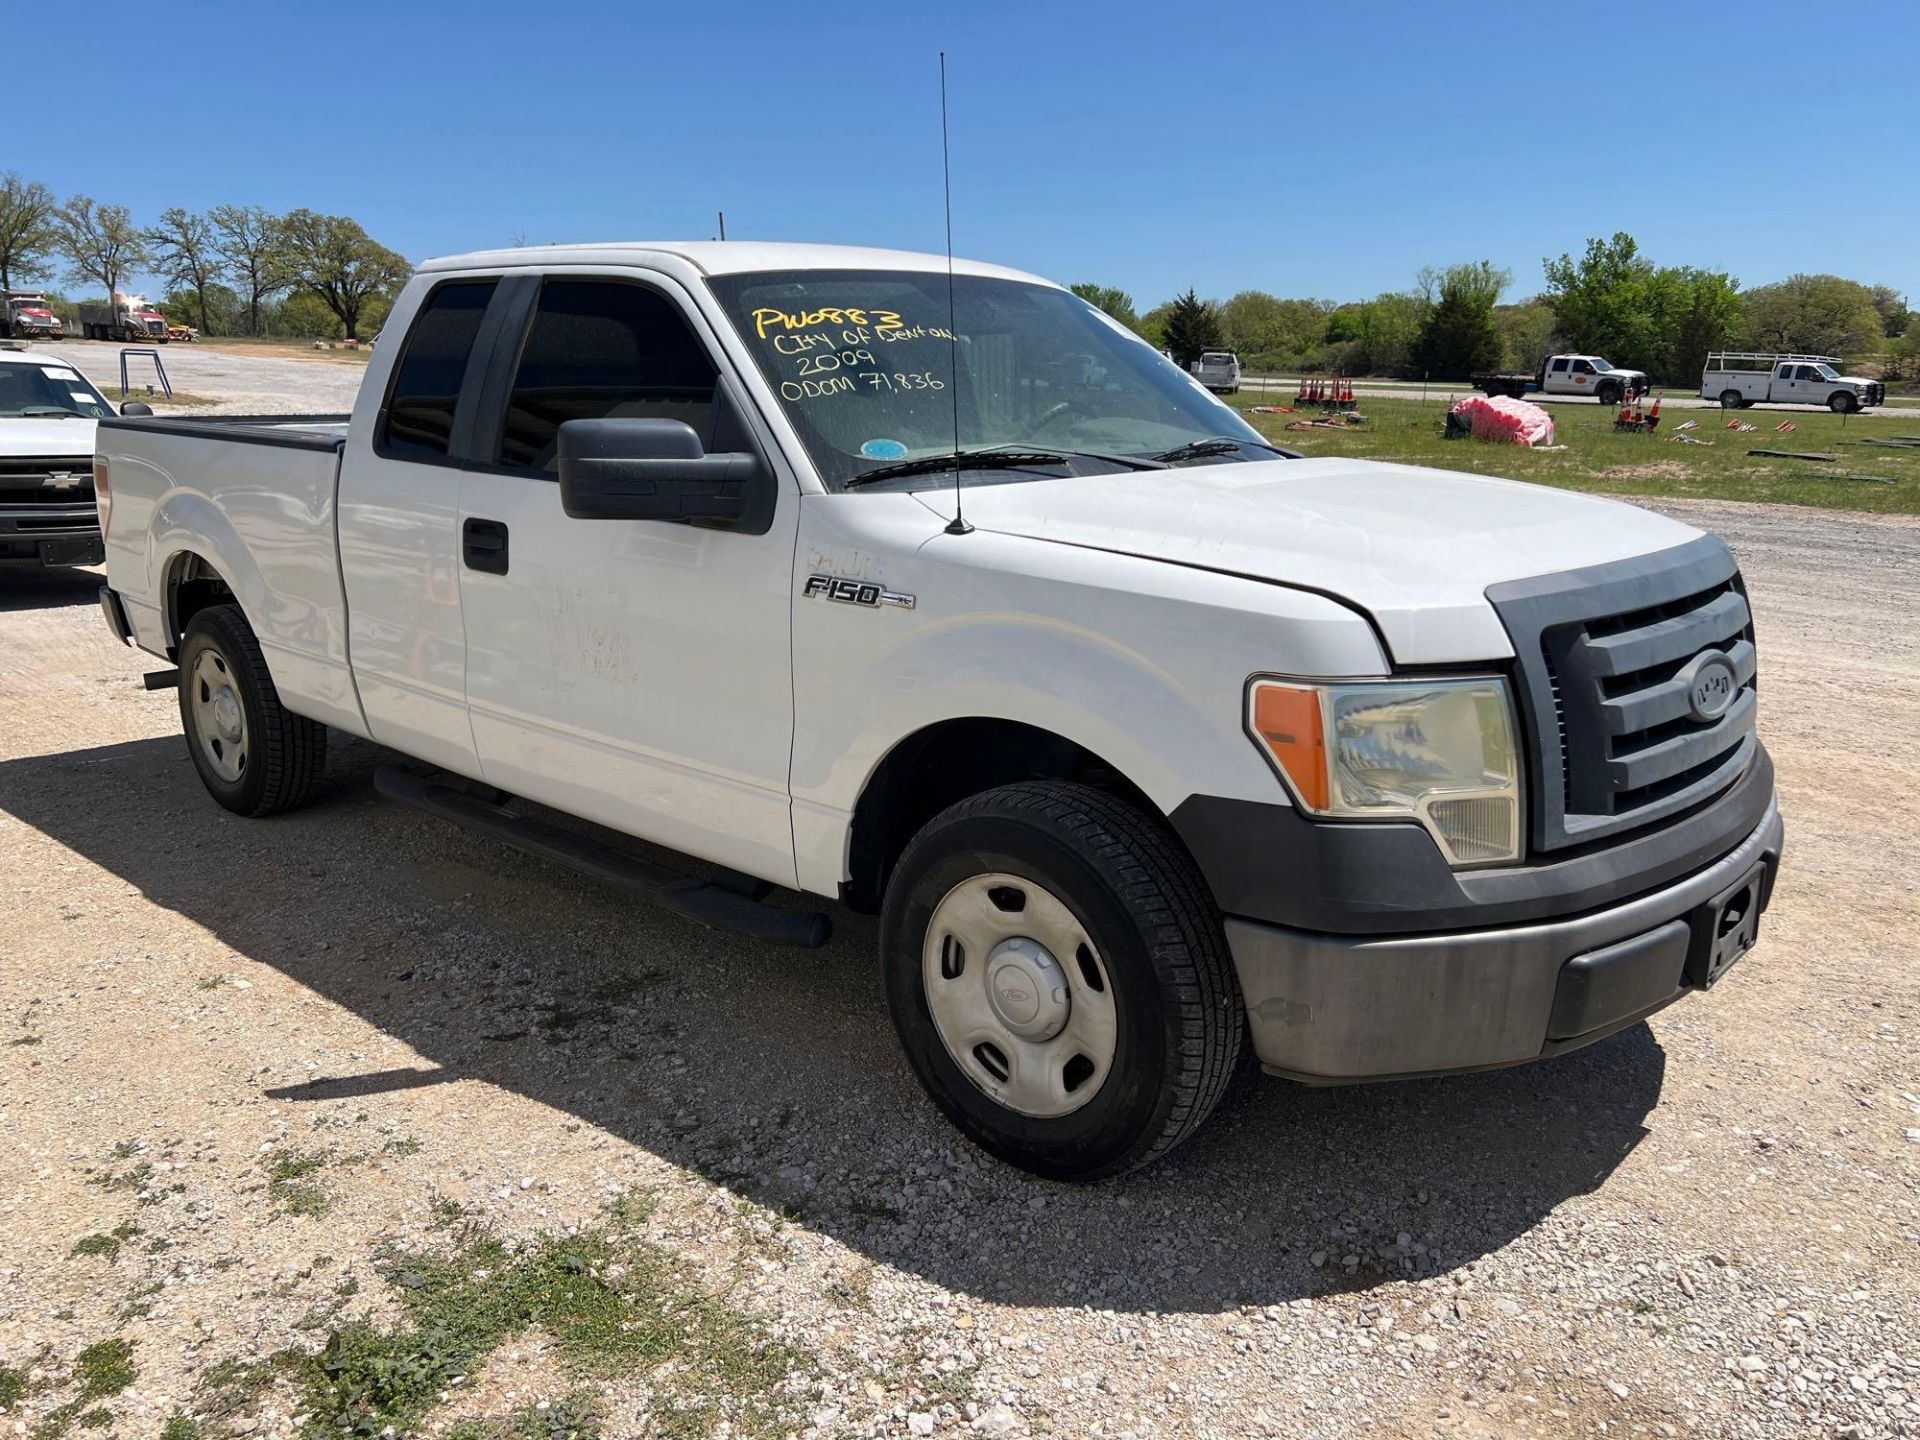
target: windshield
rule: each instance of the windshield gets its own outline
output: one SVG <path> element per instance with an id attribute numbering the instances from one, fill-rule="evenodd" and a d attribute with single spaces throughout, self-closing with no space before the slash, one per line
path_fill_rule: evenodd
<path id="1" fill-rule="evenodd" d="M 1834 380 L 1840 378 L 1837 372 L 1824 363 L 1813 365 L 1812 369 L 1822 378 L 1829 380 Z"/>
<path id="2" fill-rule="evenodd" d="M 1611 363 L 1604 358 L 1596 356 L 1589 359 L 1597 372 L 1608 372 L 1614 369 Z"/>
<path id="3" fill-rule="evenodd" d="M 75 370 L 28 363 L 0 363 L 0 419 L 41 417 L 48 418 L 71 415 L 92 419 L 104 418 L 112 414 L 108 401 Z"/>
<path id="4" fill-rule="evenodd" d="M 881 466 L 955 451 L 956 409 L 959 449 L 1005 447 L 1148 457 L 1216 437 L 1227 442 L 1203 459 L 1271 458 L 1273 452 L 1245 422 L 1147 344 L 1068 291 L 1031 283 L 964 275 L 953 278 L 951 331 L 947 275 L 936 272 L 809 270 L 714 277 L 709 282 L 831 489 Z M 1049 471 L 1000 468 L 989 473 L 998 480 L 1047 478 Z M 1102 474 L 1117 467 L 1091 460 Z"/>

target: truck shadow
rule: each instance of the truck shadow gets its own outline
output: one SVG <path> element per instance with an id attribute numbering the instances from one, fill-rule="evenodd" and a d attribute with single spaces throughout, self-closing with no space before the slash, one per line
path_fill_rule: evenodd
<path id="1" fill-rule="evenodd" d="M 102 579 L 99 571 L 69 568 L 42 569 L 36 566 L 0 566 L 0 613 L 57 608 L 73 605 L 98 603 Z"/>
<path id="2" fill-rule="evenodd" d="M 273 1072 L 257 1082 L 279 1103 L 317 1106 L 378 1095 L 401 1117 L 409 1089 L 473 1079 L 519 1092 L 778 1210 L 873 1260 L 989 1301 L 1140 1311 L 1217 1311 L 1452 1270 L 1506 1246 L 1566 1200 L 1599 1187 L 1639 1142 L 1662 1089 L 1665 1056 L 1644 1025 L 1551 1064 L 1447 1079 L 1317 1091 L 1249 1075 L 1201 1134 L 1149 1172 L 1085 1188 L 1037 1181 L 971 1151 L 925 1102 L 896 1048 L 876 970 L 872 922 L 836 909 L 837 938 L 822 952 L 780 952 L 631 905 L 592 883 L 372 798 L 371 770 L 394 757 L 364 742 L 337 742 L 326 792 L 311 808 L 271 822 L 243 822 L 217 809 L 201 790 L 179 739 L 164 737 L 0 763 L 0 808 L 214 934 L 240 956 L 273 968 L 415 1049 L 430 1064 L 315 1077 L 294 1046 L 254 1057 Z"/>

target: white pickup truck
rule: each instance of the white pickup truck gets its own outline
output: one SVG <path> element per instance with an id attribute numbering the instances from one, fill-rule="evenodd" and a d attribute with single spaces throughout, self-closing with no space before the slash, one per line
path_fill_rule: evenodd
<path id="1" fill-rule="evenodd" d="M 1846 363 L 1840 358 L 1807 355 L 1713 352 L 1707 358 L 1700 391 L 1702 399 L 1716 400 L 1726 409 L 1748 408 L 1757 403 L 1816 405 L 1844 414 L 1885 403 L 1884 383 L 1841 374 L 1832 367 Z"/>
<path id="2" fill-rule="evenodd" d="M 1270 445 L 1176 366 L 1061 287 L 1012 270 L 900 252 L 725 242 L 501 250 L 428 263 L 403 291 L 350 418 L 101 421 L 96 476 L 109 559 L 102 606 L 114 633 L 174 665 L 189 756 L 218 803 L 255 817 L 297 806 L 316 786 L 330 726 L 400 752 L 379 791 L 529 851 L 568 861 L 701 922 L 792 945 L 826 942 L 825 900 L 879 915 L 886 993 L 909 1061 L 942 1111 L 989 1151 L 1048 1176 L 1095 1177 L 1153 1160 L 1203 1122 L 1250 1046 L 1269 1072 L 1321 1084 L 1511 1065 L 1586 1045 L 1713 981 L 1753 943 L 1783 843 L 1771 765 L 1755 733 L 1755 642 L 1742 577 L 1720 540 L 1646 511 L 1565 491 L 1392 464 L 1295 457 Z M 702 862 L 673 871 L 620 847 L 637 836 Z"/>

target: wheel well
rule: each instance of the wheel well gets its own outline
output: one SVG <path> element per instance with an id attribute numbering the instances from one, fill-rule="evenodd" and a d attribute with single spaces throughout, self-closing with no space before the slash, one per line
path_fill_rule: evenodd
<path id="1" fill-rule="evenodd" d="M 207 561 L 188 551 L 176 558 L 172 565 L 166 588 L 167 613 L 170 618 L 169 646 L 177 656 L 180 639 L 194 615 L 208 606 L 232 602 L 237 598 L 226 580 Z"/>
<path id="2" fill-rule="evenodd" d="M 842 900 L 856 911 L 877 913 L 890 873 L 909 840 L 931 817 L 968 796 L 1005 784 L 1034 779 L 1067 780 L 1089 785 L 1119 797 L 1153 818 L 1161 813 L 1142 791 L 1110 764 L 1080 745 L 1048 731 L 1014 721 L 984 717 L 944 721 L 913 734 L 895 746 L 872 775 L 855 807 L 849 851 L 849 880 L 842 885 Z"/>

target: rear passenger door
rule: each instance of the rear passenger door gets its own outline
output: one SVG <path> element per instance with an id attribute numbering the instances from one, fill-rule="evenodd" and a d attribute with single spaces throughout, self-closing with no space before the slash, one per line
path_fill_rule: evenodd
<path id="1" fill-rule="evenodd" d="M 1569 361 L 1566 356 L 1552 358 L 1546 370 L 1543 388 L 1548 394 L 1562 394 L 1571 392 L 1573 387 L 1569 378 Z"/>
<path id="2" fill-rule="evenodd" d="M 351 662 L 362 709 L 372 739 L 462 774 L 479 774 L 464 695 L 466 653 L 458 569 L 459 466 L 477 411 L 477 379 L 498 278 L 456 277 L 432 285 L 404 332 L 389 326 L 401 349 L 385 388 L 363 392 L 343 455 L 337 497 L 337 520 Z"/>
<path id="3" fill-rule="evenodd" d="M 466 693 L 475 745 L 488 782 L 637 836 L 788 886 L 795 882 L 788 785 L 792 732 L 790 624 L 798 487 L 754 414 L 719 393 L 721 352 L 690 300 L 667 277 L 635 274 L 549 274 L 527 298 L 526 314 L 496 347 L 478 463 L 465 472 L 459 511 L 466 544 L 459 578 L 467 644 Z M 674 521 L 570 518 L 561 509 L 555 459 L 559 426 L 568 420 L 607 417 L 667 418 L 691 425 L 709 453 L 757 448 L 779 478 L 779 495 L 769 528 L 760 533 Z"/>

